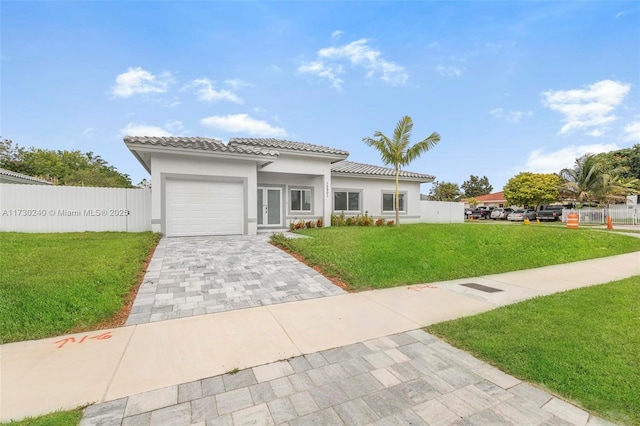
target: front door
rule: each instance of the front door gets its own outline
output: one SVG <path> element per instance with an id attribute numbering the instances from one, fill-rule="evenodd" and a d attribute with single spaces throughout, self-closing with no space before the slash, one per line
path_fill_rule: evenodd
<path id="1" fill-rule="evenodd" d="M 259 226 L 282 226 L 281 203 L 281 198 L 282 188 L 258 188 L 257 197 L 257 222 Z"/>

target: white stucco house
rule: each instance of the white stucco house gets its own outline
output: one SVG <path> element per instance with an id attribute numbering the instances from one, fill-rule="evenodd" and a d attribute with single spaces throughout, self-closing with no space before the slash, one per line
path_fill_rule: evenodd
<path id="1" fill-rule="evenodd" d="M 394 219 L 395 178 L 393 169 L 347 161 L 348 151 L 318 145 L 267 138 L 233 138 L 227 144 L 215 139 L 195 137 L 149 137 L 127 136 L 123 141 L 152 177 L 152 229 L 167 236 L 255 234 L 259 231 L 286 228 L 291 221 L 322 219 L 325 226 L 330 226 L 330 214 L 343 212 L 347 215 L 367 214 Z M 402 171 L 400 178 L 400 197 L 401 223 L 420 222 L 420 184 L 433 181 L 435 177 L 425 174 Z"/>

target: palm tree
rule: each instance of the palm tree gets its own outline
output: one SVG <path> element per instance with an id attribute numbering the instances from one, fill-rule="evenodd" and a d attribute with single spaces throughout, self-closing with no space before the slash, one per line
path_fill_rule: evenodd
<path id="1" fill-rule="evenodd" d="M 572 198 L 577 202 L 582 203 L 591 201 L 614 202 L 624 200 L 628 192 L 634 192 L 633 187 L 636 182 L 633 180 L 626 180 L 619 177 L 624 168 L 618 168 L 611 170 L 604 170 L 604 164 L 599 159 L 592 154 L 586 154 L 576 160 L 574 167 L 569 169 L 564 169 L 560 172 L 560 176 L 565 180 L 561 191 L 565 197 Z"/>
<path id="2" fill-rule="evenodd" d="M 425 139 L 411 146 L 409 146 L 413 124 L 411 117 L 405 116 L 397 123 L 392 140 L 380 131 L 374 132 L 374 138 L 366 137 L 362 139 L 367 145 L 375 148 L 380 152 L 382 161 L 386 165 L 393 165 L 395 172 L 395 207 L 396 227 L 399 223 L 399 176 L 401 168 L 407 165 L 417 158 L 423 153 L 434 147 L 440 140 L 440 135 L 435 132 Z"/>

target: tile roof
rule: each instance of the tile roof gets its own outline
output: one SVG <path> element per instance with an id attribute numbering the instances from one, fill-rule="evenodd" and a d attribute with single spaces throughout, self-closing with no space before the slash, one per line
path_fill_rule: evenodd
<path id="1" fill-rule="evenodd" d="M 493 193 L 479 196 L 473 198 L 480 202 L 495 201 L 505 201 L 504 195 L 503 192 L 495 192 L 497 193 Z"/>
<path id="2" fill-rule="evenodd" d="M 331 170 L 337 173 L 343 173 L 359 175 L 386 176 L 395 177 L 395 171 L 391 168 L 383 167 L 348 161 L 341 161 L 332 165 Z M 423 179 L 426 181 L 431 181 L 436 178 L 432 175 L 417 173 L 401 170 L 399 176 L 404 178 Z"/>
<path id="3" fill-rule="evenodd" d="M 142 145 L 169 147 L 196 150 L 244 154 L 259 155 L 277 156 L 278 152 L 271 150 L 267 150 L 246 146 L 226 145 L 221 141 L 213 138 L 193 137 L 176 137 L 172 136 L 164 137 L 142 136 L 124 136 L 125 143 L 136 143 Z"/>
<path id="4" fill-rule="evenodd" d="M 45 180 L 30 176 L 19 173 L 4 169 L 0 168 L 0 175 L 9 177 L 19 179 L 30 181 L 37 183 L 51 185 L 54 183 Z"/>
<path id="5" fill-rule="evenodd" d="M 250 146 L 264 148 L 268 148 L 298 151 L 318 153 L 335 155 L 348 156 L 349 154 L 347 151 L 313 144 L 298 142 L 269 138 L 231 138 L 229 142 L 229 146 Z"/>

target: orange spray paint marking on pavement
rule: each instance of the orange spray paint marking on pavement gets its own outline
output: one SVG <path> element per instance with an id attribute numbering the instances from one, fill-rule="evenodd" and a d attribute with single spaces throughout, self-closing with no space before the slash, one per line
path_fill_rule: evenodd
<path id="1" fill-rule="evenodd" d="M 82 337 L 78 342 L 75 337 L 68 337 L 64 339 L 54 342 L 54 344 L 59 344 L 58 348 L 62 348 L 68 343 L 82 343 L 89 339 L 104 340 L 109 339 L 114 336 L 112 336 L 111 332 L 106 332 L 99 335 L 93 336 L 86 335 Z"/>
<path id="2" fill-rule="evenodd" d="M 437 288 L 435 287 L 430 285 L 424 284 L 422 285 L 413 286 L 409 286 L 408 285 L 407 290 L 418 291 L 420 291 L 420 289 L 429 288 Z"/>

